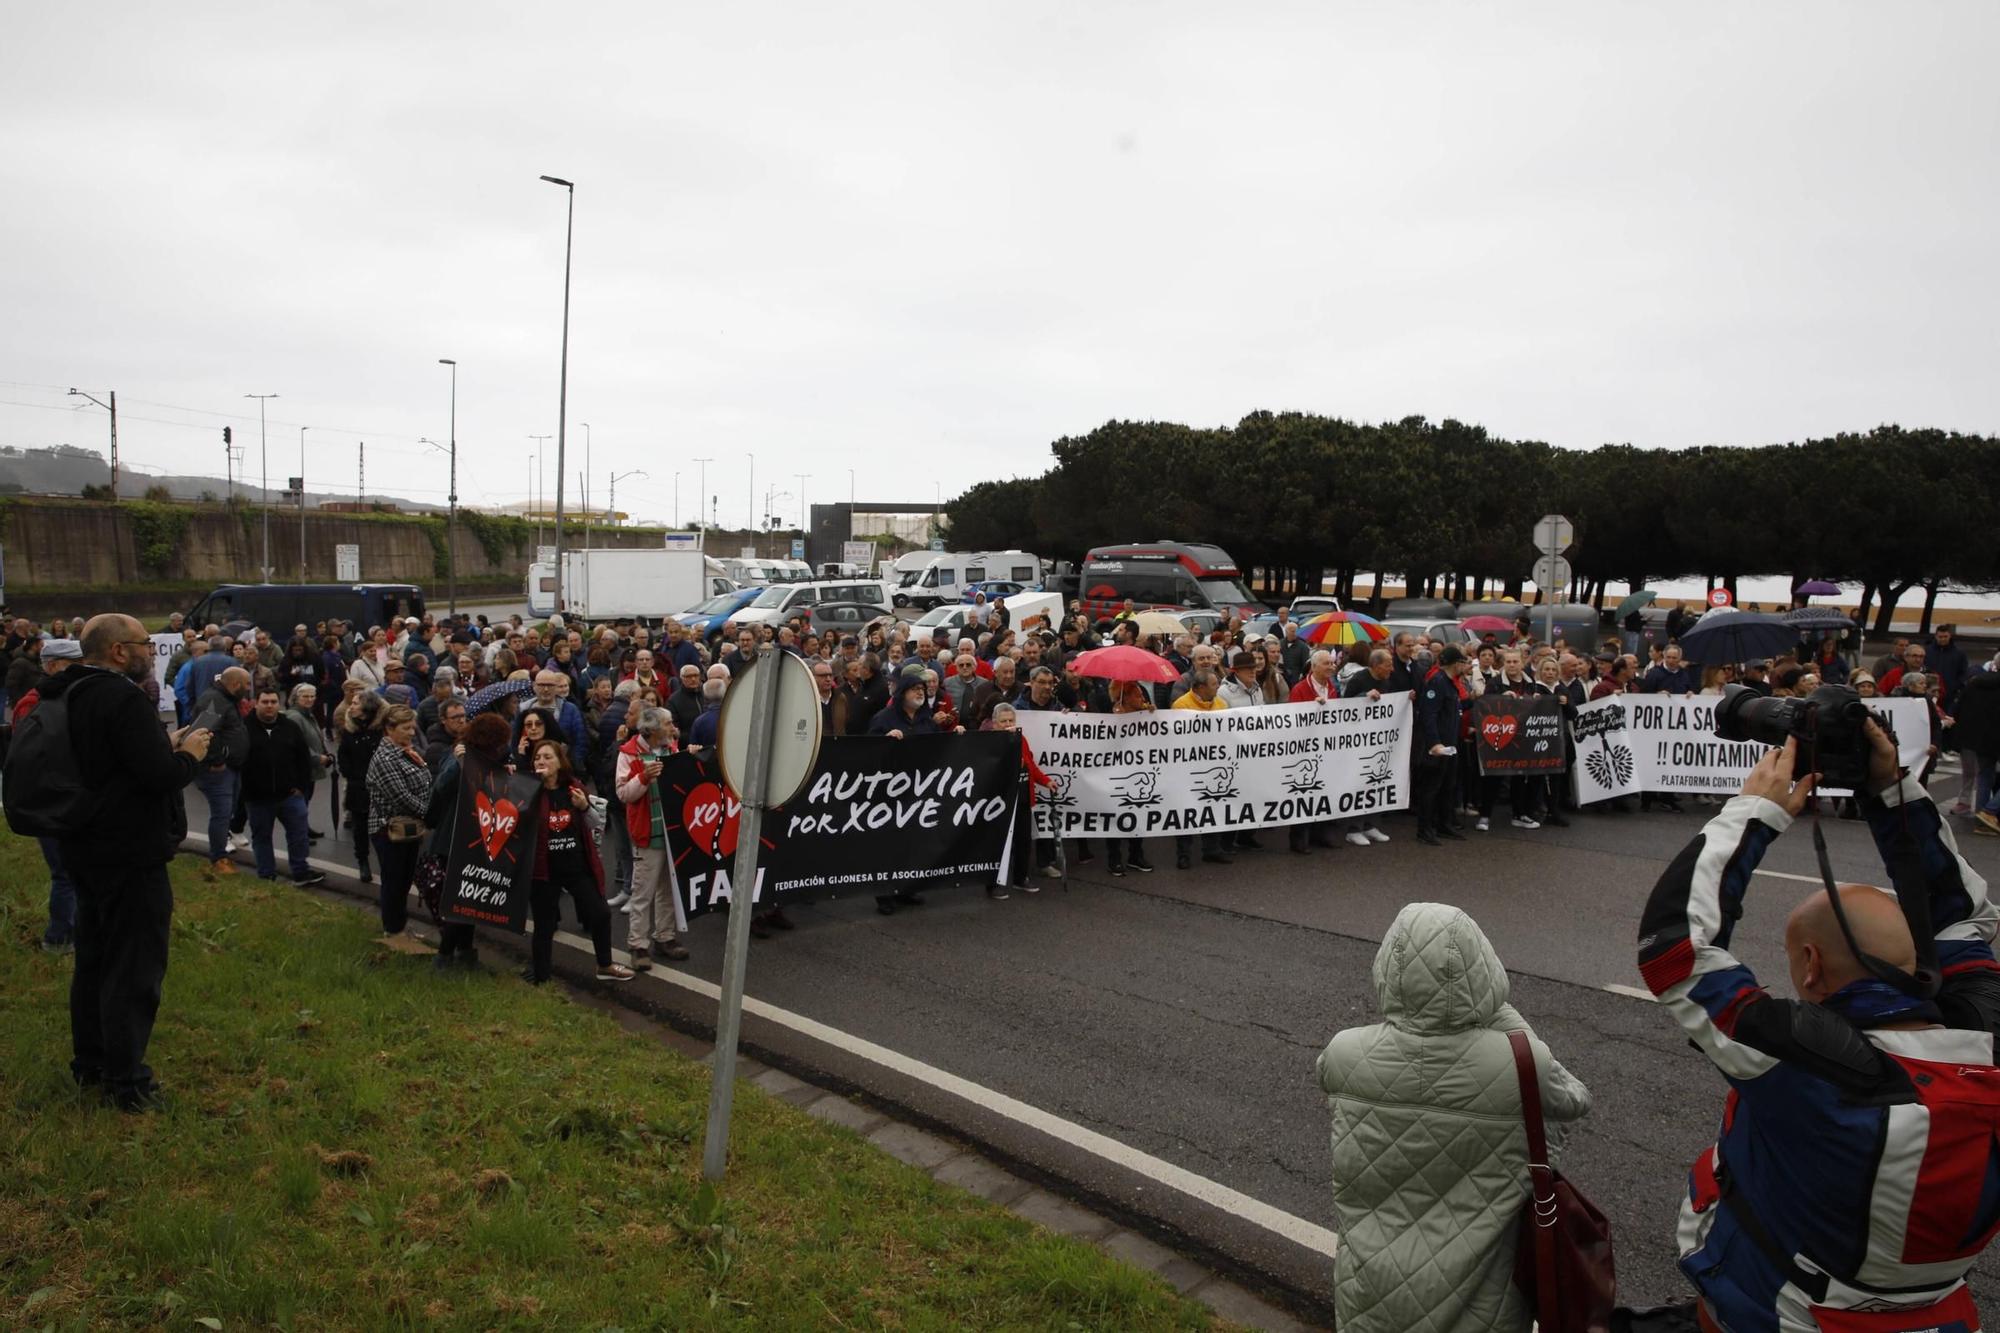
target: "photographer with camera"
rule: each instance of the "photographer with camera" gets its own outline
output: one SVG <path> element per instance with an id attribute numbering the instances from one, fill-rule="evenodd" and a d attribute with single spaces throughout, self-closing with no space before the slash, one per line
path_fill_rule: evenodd
<path id="1" fill-rule="evenodd" d="M 1963 1278 L 2000 1226 L 2000 1069 L 1994 1065 L 1994 1034 L 2000 1031 L 2000 971 L 1991 948 L 2000 917 L 1921 784 L 1900 772 L 1895 744 L 1852 691 L 1827 686 L 1810 699 L 1763 699 L 1735 690 L 1718 710 L 1717 730 L 1725 739 L 1781 741 L 1657 883 L 1642 920 L 1637 957 L 1648 987 L 1730 1084 L 1718 1143 L 1694 1163 L 1679 1226 L 1681 1266 L 1699 1292 L 1704 1329 L 1772 1330 L 1977 1328 L 1977 1313 Z M 1825 885 L 1792 910 L 1783 937 L 1796 1000 L 1774 999 L 1727 949 L 1754 871 L 1767 848 L 1811 802 L 1820 780 L 1854 788 L 1895 888 L 1835 884 L 1815 827 Z"/>

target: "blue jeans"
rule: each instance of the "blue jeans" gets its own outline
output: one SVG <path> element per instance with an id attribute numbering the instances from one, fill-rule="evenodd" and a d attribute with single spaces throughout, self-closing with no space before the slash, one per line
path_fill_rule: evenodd
<path id="1" fill-rule="evenodd" d="M 274 821 L 282 823 L 285 833 L 290 872 L 294 879 L 310 874 L 308 817 L 305 797 L 300 793 L 274 800 L 248 801 L 248 819 L 257 873 L 264 878 L 275 878 Z"/>
<path id="2" fill-rule="evenodd" d="M 208 806 L 207 828 L 210 860 L 220 860 L 226 857 L 230 823 L 240 788 L 240 773 L 236 770 L 225 768 L 203 768 L 196 775 L 195 784 L 202 794 Z"/>
<path id="3" fill-rule="evenodd" d="M 2000 760 L 1994 756 L 1968 754 L 1977 764 L 1976 809 L 2000 815 L 2000 779 L 2000 774 L 1996 774 L 1996 767 L 2000 767 Z"/>
<path id="4" fill-rule="evenodd" d="M 74 886 L 62 862 L 57 840 L 51 837 L 42 837 L 37 840 L 50 873 L 49 906 L 49 925 L 42 940 L 46 945 L 57 946 L 70 943 L 74 935 L 77 915 L 77 904 Z"/>

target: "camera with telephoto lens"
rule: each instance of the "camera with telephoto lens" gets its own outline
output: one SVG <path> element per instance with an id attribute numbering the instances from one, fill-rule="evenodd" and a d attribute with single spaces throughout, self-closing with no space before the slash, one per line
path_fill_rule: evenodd
<path id="1" fill-rule="evenodd" d="M 1855 690 L 1844 686 L 1823 685 L 1805 697 L 1764 697 L 1744 685 L 1727 685 L 1714 711 L 1714 731 L 1723 740 L 1782 746 L 1789 737 L 1799 740 L 1792 775 L 1794 782 L 1811 773 L 1819 773 L 1822 787 L 1860 791 L 1866 785 L 1872 749 L 1864 724 L 1874 716 Z M 1875 719 L 1885 732 L 1893 733 L 1885 720 Z"/>

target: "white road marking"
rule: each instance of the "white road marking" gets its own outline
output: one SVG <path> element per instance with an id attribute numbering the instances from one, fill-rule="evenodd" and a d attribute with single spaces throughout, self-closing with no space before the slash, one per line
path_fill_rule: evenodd
<path id="1" fill-rule="evenodd" d="M 1652 1002 L 1656 999 L 1650 992 L 1642 988 L 1630 986 L 1620 983 L 1606 983 L 1601 987 L 1604 991 L 1623 996 Z"/>
<path id="2" fill-rule="evenodd" d="M 745 1012 L 944 1092 L 1198 1200 L 1310 1250 L 1332 1257 L 1339 1246 L 1337 1233 L 1057 1115 L 862 1038 L 746 995 Z M 704 979 L 669 968 L 657 967 L 648 974 L 714 1001 L 719 1000 L 720 988 Z M 311 856 L 308 863 L 321 871 L 353 877 L 353 865 Z M 570 932 L 558 932 L 558 938 L 587 954 L 592 942 Z M 629 963 L 629 956 L 618 950 L 619 956 Z"/>

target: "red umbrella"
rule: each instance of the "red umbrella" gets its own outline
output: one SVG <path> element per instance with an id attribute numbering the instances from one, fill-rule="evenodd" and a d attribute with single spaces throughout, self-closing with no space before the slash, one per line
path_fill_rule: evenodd
<path id="1" fill-rule="evenodd" d="M 1070 667 L 1080 675 L 1122 681 L 1166 683 L 1177 681 L 1181 674 L 1171 662 L 1151 652 L 1129 645 L 1117 645 L 1084 652 L 1074 659 Z"/>
<path id="2" fill-rule="evenodd" d="M 1476 615 L 1460 621 L 1461 628 L 1474 634 L 1483 634 L 1489 632 L 1497 634 L 1512 634 L 1516 627 L 1515 622 L 1493 615 Z"/>

